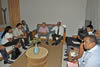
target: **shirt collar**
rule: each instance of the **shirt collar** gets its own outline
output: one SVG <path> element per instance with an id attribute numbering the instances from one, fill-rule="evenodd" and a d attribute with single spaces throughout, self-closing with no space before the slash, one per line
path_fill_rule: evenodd
<path id="1" fill-rule="evenodd" d="M 92 52 L 98 48 L 98 45 L 96 45 L 96 46 L 86 52 Z"/>
<path id="2" fill-rule="evenodd" d="M 89 35 L 94 35 L 94 33 L 92 32 L 88 32 Z"/>

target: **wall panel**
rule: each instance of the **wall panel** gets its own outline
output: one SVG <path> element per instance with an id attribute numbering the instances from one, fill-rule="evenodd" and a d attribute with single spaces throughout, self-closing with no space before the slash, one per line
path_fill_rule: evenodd
<path id="1" fill-rule="evenodd" d="M 13 27 L 15 27 L 18 22 L 19 24 L 20 20 L 20 11 L 19 4 L 19 0 L 8 0 L 8 4 L 9 10 L 10 14 L 9 12 L 10 16 L 10 22 Z"/>

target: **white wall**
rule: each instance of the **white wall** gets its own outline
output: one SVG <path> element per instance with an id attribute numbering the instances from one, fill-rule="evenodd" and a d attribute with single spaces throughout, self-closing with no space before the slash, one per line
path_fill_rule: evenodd
<path id="1" fill-rule="evenodd" d="M 67 26 L 67 35 L 73 35 L 77 34 L 77 29 L 83 25 L 84 25 L 85 17 L 86 6 L 87 0 L 20 0 L 20 8 L 21 14 L 20 12 L 21 16 L 21 19 L 25 19 L 30 27 L 30 29 L 34 29 L 32 28 L 36 25 L 34 24 L 42 23 L 44 21 L 48 23 L 56 24 L 57 21 L 62 21 L 64 25 L 65 23 Z"/>
<path id="2" fill-rule="evenodd" d="M 100 0 L 87 0 L 87 4 L 86 13 L 86 18 L 87 20 L 91 20 L 93 23 L 94 28 L 97 29 L 98 29 L 99 25 L 98 27 L 98 19 L 99 21 L 98 16 L 98 12 L 100 12 L 100 11 L 98 11 L 99 4 L 98 6 L 99 2 L 97 1 L 100 1 Z"/>
<path id="3" fill-rule="evenodd" d="M 100 30 L 100 0 L 98 0 L 98 16 L 97 14 L 98 18 L 98 30 Z"/>

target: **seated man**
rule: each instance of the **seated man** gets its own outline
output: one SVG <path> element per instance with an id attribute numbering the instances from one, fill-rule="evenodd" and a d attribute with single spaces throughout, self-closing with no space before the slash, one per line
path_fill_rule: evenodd
<path id="1" fill-rule="evenodd" d="M 57 26 L 56 26 L 50 31 L 55 31 L 55 34 L 52 35 L 53 40 L 56 41 L 51 45 L 56 45 L 60 43 L 63 38 L 64 31 L 64 27 L 62 25 L 61 27 L 61 22 L 57 22 Z"/>
<path id="2" fill-rule="evenodd" d="M 73 58 L 74 57 L 70 58 L 71 61 L 69 62 L 79 63 L 79 67 L 99 67 L 100 63 L 100 58 L 99 60 L 100 52 L 99 54 L 100 49 L 100 45 L 99 44 L 95 44 L 97 43 L 96 36 L 92 35 L 89 35 L 85 37 L 83 42 L 80 47 L 79 55 Z M 78 62 L 77 60 L 78 58 Z"/>
<path id="3" fill-rule="evenodd" d="M 70 48 L 73 47 L 81 47 L 82 49 L 81 45 L 82 41 L 80 40 L 83 40 L 84 37 L 88 35 L 95 35 L 93 32 L 93 26 L 92 25 L 88 25 L 86 28 L 86 31 L 82 30 L 81 30 L 78 32 L 79 36 L 79 38 L 76 38 L 68 37 L 66 41 L 67 43 L 67 52 L 65 53 L 68 53 L 64 55 L 67 56 L 69 53 Z M 73 43 L 73 41 L 81 42 L 80 43 L 79 45 Z M 68 60 L 66 59 L 68 58 L 64 59 L 64 60 Z M 82 53 L 84 52 L 80 52 Z M 81 55 L 83 54 L 79 54 Z M 80 57 L 79 55 L 78 57 Z"/>
<path id="4" fill-rule="evenodd" d="M 29 28 L 28 25 L 27 25 L 25 20 L 20 21 L 22 22 L 22 28 L 24 33 L 26 33 L 28 40 L 33 40 L 32 36 L 32 32 L 28 30 L 30 29 Z"/>
<path id="5" fill-rule="evenodd" d="M 0 45 L 0 52 L 4 59 L 4 64 L 8 64 L 6 63 L 10 64 L 14 62 L 8 60 L 9 58 L 9 56 L 4 46 Z"/>
<path id="6" fill-rule="evenodd" d="M 19 23 L 15 26 L 17 27 L 13 30 L 13 33 L 14 39 L 19 39 L 22 47 L 24 49 L 28 49 L 24 46 L 28 46 L 27 42 L 27 38 L 25 34 L 24 36 L 24 33 L 22 31 L 22 25 L 23 24 Z"/>
<path id="7" fill-rule="evenodd" d="M 14 45 L 15 45 L 17 49 L 19 45 L 19 40 L 17 39 L 13 39 L 12 28 L 11 26 L 7 26 L 4 31 L 1 37 L 1 44 L 3 45 L 0 45 L 0 51 L 4 59 L 4 64 L 9 63 L 7 64 L 11 64 L 13 62 L 11 61 L 8 60 L 9 56 L 5 48 L 6 47 Z"/>
<path id="8" fill-rule="evenodd" d="M 99 60 L 100 55 L 99 50 L 100 52 L 100 45 L 95 43 L 97 42 L 97 41 L 95 36 L 93 35 L 89 35 L 85 37 L 84 40 L 84 47 L 87 51 L 84 52 L 82 56 L 78 61 L 79 63 L 79 67 L 100 67 L 100 58 Z"/>
<path id="9" fill-rule="evenodd" d="M 82 42 L 83 38 L 88 35 L 93 35 L 93 31 L 92 33 L 93 29 L 93 26 L 89 25 L 84 29 L 82 28 L 83 29 L 79 29 L 78 34 L 78 38 L 68 37 L 66 37 L 67 49 L 67 54 L 66 54 L 67 56 L 70 48 L 71 47 L 73 46 L 74 47 L 79 47 L 81 42 Z M 74 42 L 78 42 L 79 43 L 74 43 Z"/>
<path id="10" fill-rule="evenodd" d="M 46 38 L 46 43 L 48 46 L 49 35 L 49 31 L 48 27 L 47 27 L 45 22 L 43 22 L 41 27 L 39 28 L 38 35 L 39 39 L 41 36 L 46 36 L 47 40 Z"/>

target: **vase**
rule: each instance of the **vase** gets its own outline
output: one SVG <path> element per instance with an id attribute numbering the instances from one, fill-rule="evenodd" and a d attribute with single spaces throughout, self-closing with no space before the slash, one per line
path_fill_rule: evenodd
<path id="1" fill-rule="evenodd" d="M 34 49 L 34 54 L 38 54 L 39 53 L 39 49 L 36 43 Z"/>

